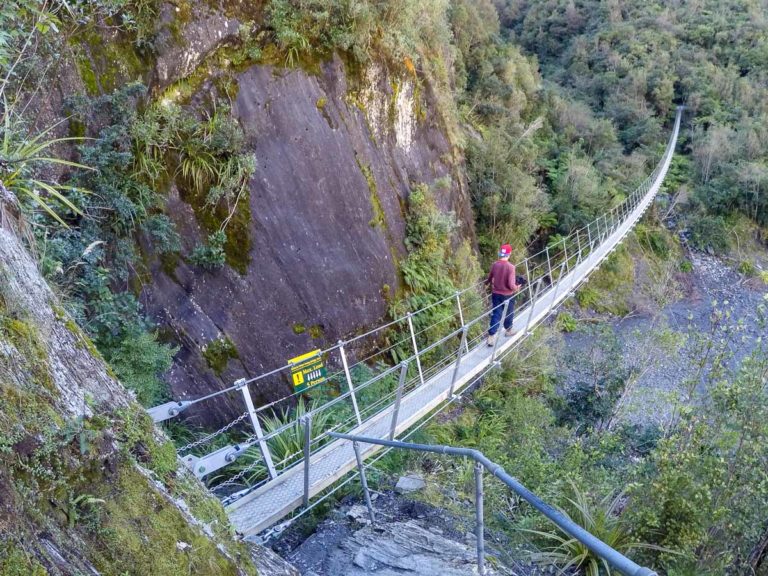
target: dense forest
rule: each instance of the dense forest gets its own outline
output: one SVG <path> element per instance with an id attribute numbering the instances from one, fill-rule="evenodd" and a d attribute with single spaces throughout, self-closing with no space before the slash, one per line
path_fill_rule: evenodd
<path id="1" fill-rule="evenodd" d="M 671 290 L 654 292 L 655 314 L 676 297 L 676 278 L 691 271 L 688 249 L 708 253 L 765 289 L 768 215 L 768 6 L 761 0 L 670 2 L 622 0 L 283 0 L 207 3 L 238 23 L 236 35 L 205 58 L 216 77 L 210 82 L 195 70 L 159 91 L 149 65 L 167 45 L 180 40 L 179 26 L 194 18 L 195 5 L 184 0 L 9 0 L 0 7 L 0 210 L 36 255 L 41 271 L 119 378 L 148 407 L 169 398 L 165 376 L 179 347 L 142 309 L 141 285 L 150 281 L 149 254 L 172 272 L 179 261 L 212 277 L 226 268 L 245 273 L 249 251 L 278 248 L 249 245 L 249 187 L 257 162 L 231 109 L 237 74 L 253 65 L 319 74 L 319 64 L 339 57 L 351 81 L 363 82 L 366 66 L 378 61 L 410 78 L 432 100 L 449 143 L 456 179 L 465 184 L 471 203 L 474 235 L 461 236 L 455 215 L 438 210 L 432 183 L 414 182 L 404 213 L 406 254 L 397 261 L 402 285 L 387 296 L 390 317 L 428 305 L 476 281 L 481 264 L 490 263 L 500 243 L 512 243 L 517 259 L 539 251 L 623 201 L 652 169 L 664 150 L 676 105 L 686 105 L 684 132 L 662 194 L 641 225 L 552 326 L 539 330 L 530 346 L 489 377 L 470 406 L 419 433 L 426 440 L 477 447 L 608 543 L 667 574 L 768 574 L 768 353 L 764 338 L 749 336 L 724 301 L 715 305 L 709 331 L 680 333 L 661 325 L 645 341 L 646 349 L 689 347 L 695 362 L 684 393 L 669 399 L 673 416 L 665 423 L 629 423 L 616 418 L 638 369 L 623 358 L 609 319 L 629 314 L 639 269 L 651 269 L 651 282 Z M 492 523 L 541 562 L 579 566 L 590 575 L 606 573 L 585 550 L 560 536 L 522 504 L 496 488 L 488 494 L 497 512 Z M 555 368 L 561 335 L 578 329 L 594 341 L 577 387 L 562 391 Z M 205 237 L 190 247 L 166 208 L 171 189 L 190 202 Z M 59 111 L 46 108 L 46 85 L 66 61 L 74 61 L 83 89 L 64 93 Z M 472 468 L 458 464 L 434 473 L 467 492 Z M 210 369 L 238 355 L 229 340 L 207 349 Z M 94 76 L 93 47 L 102 44 L 106 71 Z M 429 466 L 429 461 L 389 458 L 387 467 Z M 764 304 L 749 312 L 766 334 Z M 0 455 L 11 449 L 0 434 Z M 89 45 L 88 60 L 78 48 Z"/>

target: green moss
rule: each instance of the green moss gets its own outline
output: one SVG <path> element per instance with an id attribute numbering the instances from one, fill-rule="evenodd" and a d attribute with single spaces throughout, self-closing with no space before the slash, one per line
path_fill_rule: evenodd
<path id="1" fill-rule="evenodd" d="M 322 97 L 318 99 L 316 103 L 316 107 L 320 110 L 322 110 L 326 107 L 327 103 L 327 99 L 326 97 Z"/>
<path id="2" fill-rule="evenodd" d="M 136 81 L 144 78 L 151 69 L 151 65 L 142 59 L 130 37 L 122 32 L 114 33 L 101 32 L 93 27 L 88 27 L 71 37 L 70 44 L 77 55 L 76 60 L 78 71 L 88 94 L 93 96 L 114 91 L 127 81 Z"/>
<path id="3" fill-rule="evenodd" d="M 217 375 L 221 375 L 230 360 L 239 358 L 238 352 L 234 344 L 229 337 L 226 337 L 215 340 L 207 345 L 203 351 L 203 355 L 208 365 Z"/>
<path id="4" fill-rule="evenodd" d="M 378 227 L 387 228 L 387 223 L 386 218 L 378 193 L 375 177 L 370 166 L 362 163 L 359 158 L 355 158 L 358 166 L 365 179 L 369 189 L 371 206 L 373 216 L 369 223 L 370 227 Z"/>
<path id="5" fill-rule="evenodd" d="M 247 274 L 251 259 L 250 254 L 252 246 L 252 240 L 250 232 L 251 216 L 249 193 L 244 193 L 240 199 L 233 215 L 226 228 L 226 234 L 227 238 L 224 244 L 225 258 L 227 264 L 242 275 Z M 195 214 L 197 221 L 209 235 L 219 231 L 223 222 L 229 215 L 227 208 L 222 204 L 212 208 L 206 205 L 205 193 L 192 191 L 182 182 L 177 182 L 183 200 L 191 206 Z"/>
<path id="6" fill-rule="evenodd" d="M 8 545 L 0 549 L 0 576 L 46 576 L 48 573 L 45 568 L 27 554 L 21 546 L 15 545 Z"/>
<path id="7" fill-rule="evenodd" d="M 310 326 L 309 330 L 309 334 L 312 339 L 318 339 L 324 337 L 324 331 L 321 325 L 318 324 Z"/>
<path id="8" fill-rule="evenodd" d="M 402 83 L 396 79 L 392 79 L 390 83 L 392 91 L 388 108 L 388 118 L 390 127 L 394 128 L 397 117 L 397 100 L 402 89 Z"/>
<path id="9" fill-rule="evenodd" d="M 177 280 L 175 273 L 181 258 L 179 252 L 168 252 L 160 254 L 160 261 L 163 272 L 169 277 L 175 280 Z"/>
<path id="10" fill-rule="evenodd" d="M 147 480 L 129 465 L 122 465 L 118 472 L 118 477 L 109 490 L 99 491 L 97 495 L 105 500 L 98 532 L 93 535 L 95 549 L 91 559 L 98 569 L 106 574 L 150 574 L 160 576 L 192 573 L 199 575 L 238 575 L 238 567 L 218 550 L 215 542 L 204 536 L 200 530 L 189 525 L 179 511 L 171 504 L 147 485 Z"/>
<path id="11" fill-rule="evenodd" d="M 77 337 L 76 346 L 80 349 L 86 349 L 94 357 L 104 361 L 103 357 L 90 337 L 78 326 L 76 322 L 61 309 L 61 315 L 57 314 L 57 319 L 63 322 L 68 331 Z M 110 376 L 115 377 L 113 373 L 110 372 Z"/>
<path id="12" fill-rule="evenodd" d="M 145 411 L 136 405 L 116 412 L 113 424 L 116 434 L 127 454 L 137 456 L 141 463 L 159 476 L 162 480 L 167 481 L 174 475 L 178 464 L 177 457 L 173 444 L 169 441 L 159 440 L 156 434 L 153 421 Z"/>
<path id="13" fill-rule="evenodd" d="M 306 332 L 306 328 L 304 324 L 299 323 L 295 323 L 292 325 L 292 329 L 295 335 L 300 335 Z"/>
<path id="14" fill-rule="evenodd" d="M 0 338 L 4 338 L 14 346 L 25 365 L 25 370 L 30 377 L 29 385 L 41 387 L 51 393 L 55 393 L 56 391 L 48 364 L 48 358 L 47 351 L 36 327 L 29 321 L 5 315 L 0 312 Z"/>

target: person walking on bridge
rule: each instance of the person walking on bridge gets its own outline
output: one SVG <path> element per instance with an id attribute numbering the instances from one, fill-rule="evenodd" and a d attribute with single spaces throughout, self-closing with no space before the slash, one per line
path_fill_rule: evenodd
<path id="1" fill-rule="evenodd" d="M 514 317 L 514 297 L 521 287 L 516 280 L 516 270 L 514 265 L 509 262 L 512 251 L 511 245 L 505 244 L 499 248 L 499 259 L 493 263 L 485 283 L 490 285 L 492 294 L 491 298 L 492 308 L 487 342 L 487 346 L 493 346 L 501 323 L 504 305 L 508 300 L 507 312 L 503 322 L 506 336 L 511 337 L 516 333 L 512 328 Z"/>

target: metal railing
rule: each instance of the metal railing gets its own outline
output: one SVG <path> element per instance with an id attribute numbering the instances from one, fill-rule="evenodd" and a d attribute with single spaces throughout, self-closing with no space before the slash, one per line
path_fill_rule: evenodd
<path id="1" fill-rule="evenodd" d="M 214 491 L 251 490 L 277 478 L 294 466 L 309 468 L 309 457 L 333 439 L 332 433 L 350 432 L 384 412 L 394 408 L 389 437 L 393 438 L 398 422 L 398 409 L 401 399 L 453 364 L 455 382 L 464 358 L 483 344 L 487 321 L 493 311 L 479 281 L 464 290 L 455 292 L 423 308 L 321 351 L 326 366 L 334 369 L 325 382 L 306 391 L 295 392 L 256 408 L 251 395 L 252 387 L 290 383 L 291 363 L 252 378 L 237 380 L 232 386 L 199 398 L 169 402 L 148 410 L 154 421 L 161 422 L 178 416 L 190 407 L 227 394 L 242 394 L 246 411 L 218 430 L 179 449 L 182 459 L 198 478 L 205 478 L 248 454 L 254 458 L 251 465 L 213 487 Z M 549 312 L 558 306 L 564 294 L 575 290 L 608 254 L 603 245 L 622 227 L 621 238 L 611 240 L 611 251 L 649 206 L 672 157 L 682 114 L 678 108 L 674 130 L 663 156 L 651 174 L 624 201 L 586 225 L 519 263 L 516 270 L 528 281 L 516 298 L 517 316 L 526 319 L 523 330 L 525 336 L 544 316 L 535 314 L 538 301 L 549 297 Z M 316 396 L 321 393 L 331 398 L 311 407 L 303 418 L 285 422 L 264 433 L 262 425 L 266 417 L 287 409 L 302 395 Z M 281 435 L 296 434 L 301 426 L 302 445 L 292 453 L 282 454 L 280 461 L 274 462 L 271 446 Z M 245 440 L 210 451 L 201 451 L 226 433 L 237 430 Z M 313 431 L 312 422 L 326 416 L 332 422 L 328 429 Z M 262 470 L 259 480 L 244 482 L 246 474 Z M 574 284 L 570 279 L 573 271 L 588 269 Z M 492 353 L 491 366 L 498 362 L 498 339 Z M 400 339 L 392 343 L 387 340 L 393 336 Z M 303 500 L 310 499 L 308 489 Z M 566 287 L 562 288 L 565 279 L 569 279 Z"/>
<path id="2" fill-rule="evenodd" d="M 478 571 L 482 576 L 485 572 L 483 468 L 488 471 L 552 522 L 569 536 L 576 539 L 614 568 L 628 576 L 657 576 L 653 570 L 640 566 L 577 524 L 567 516 L 542 500 L 504 470 L 502 466 L 495 463 L 478 450 L 441 445 L 431 445 L 374 438 L 347 434 L 331 433 L 332 437 L 353 442 L 359 474 L 366 504 L 372 523 L 376 522 L 375 513 L 370 496 L 363 459 L 359 447 L 359 443 L 376 445 L 391 448 L 471 458 L 475 463 L 474 471 L 475 479 L 476 534 Z"/>

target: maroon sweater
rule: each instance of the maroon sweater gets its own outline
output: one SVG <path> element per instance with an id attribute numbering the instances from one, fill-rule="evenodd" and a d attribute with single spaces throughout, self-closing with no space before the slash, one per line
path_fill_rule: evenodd
<path id="1" fill-rule="evenodd" d="M 520 289 L 516 282 L 516 270 L 514 265 L 507 261 L 501 260 L 497 260 L 491 267 L 486 283 L 490 285 L 494 294 L 509 296 L 514 294 Z"/>

